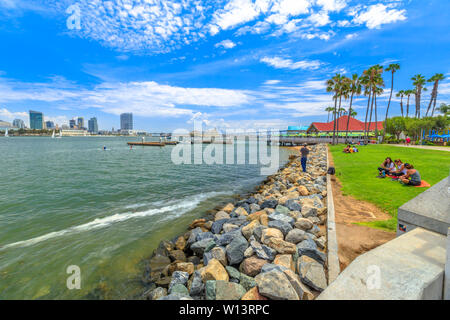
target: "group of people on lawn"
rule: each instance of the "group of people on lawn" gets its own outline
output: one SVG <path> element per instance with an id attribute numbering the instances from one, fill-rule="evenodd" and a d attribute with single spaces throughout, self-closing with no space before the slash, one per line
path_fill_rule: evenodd
<path id="1" fill-rule="evenodd" d="M 349 145 L 346 146 L 343 151 L 345 153 L 355 153 L 360 151 L 354 146 L 349 144 Z"/>
<path id="2" fill-rule="evenodd" d="M 379 174 L 378 178 L 385 178 L 388 174 L 394 181 L 396 180 L 403 184 L 413 186 L 421 186 L 421 177 L 419 172 L 416 168 L 415 170 L 413 165 L 408 163 L 404 163 L 399 159 L 392 161 L 391 157 L 387 157 L 383 162 L 380 167 L 378 167 Z"/>

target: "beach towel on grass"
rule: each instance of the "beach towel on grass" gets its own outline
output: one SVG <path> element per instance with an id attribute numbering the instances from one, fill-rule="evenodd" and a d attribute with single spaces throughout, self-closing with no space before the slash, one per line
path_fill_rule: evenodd
<path id="1" fill-rule="evenodd" d="M 418 186 L 413 186 L 415 187 L 419 187 L 417 188 L 424 187 L 430 187 L 431 185 L 427 182 L 425 180 L 421 180 L 421 184 Z M 387 176 L 388 177 L 393 178 L 397 178 L 399 177 L 388 175 Z"/>

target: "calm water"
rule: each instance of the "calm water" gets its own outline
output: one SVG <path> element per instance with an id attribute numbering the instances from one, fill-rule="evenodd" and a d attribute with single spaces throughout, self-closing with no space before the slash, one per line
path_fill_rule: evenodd
<path id="1" fill-rule="evenodd" d="M 264 179 L 257 165 L 174 165 L 170 157 L 173 146 L 160 147 L 134 147 L 131 151 L 125 142 L 131 138 L 65 137 L 61 139 L 53 139 L 45 137 L 0 137 L 0 299 L 63 299 L 102 298 L 111 299 L 134 298 L 143 288 L 140 283 L 142 271 L 142 259 L 148 257 L 161 239 L 169 239 L 184 231 L 191 220 L 201 216 L 221 202 L 231 200 L 233 194 L 249 191 Z M 66 286 L 67 277 L 66 268 L 72 264 L 81 268 L 81 290 L 68 290 Z M 291 150 L 280 149 L 281 163 L 285 162 Z"/>

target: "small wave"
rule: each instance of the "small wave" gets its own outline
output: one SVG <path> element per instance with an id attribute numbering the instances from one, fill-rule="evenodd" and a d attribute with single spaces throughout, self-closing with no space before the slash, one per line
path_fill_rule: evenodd
<path id="1" fill-rule="evenodd" d="M 28 247 L 47 240 L 63 236 L 106 227 L 114 223 L 121 222 L 131 219 L 146 217 L 161 213 L 177 211 L 170 217 L 174 218 L 183 214 L 190 210 L 194 209 L 199 203 L 209 198 L 220 195 L 227 194 L 224 192 L 208 192 L 210 193 L 200 194 L 185 198 L 182 200 L 175 204 L 159 208 L 155 208 L 140 212 L 129 212 L 116 214 L 102 218 L 98 218 L 90 222 L 81 225 L 75 226 L 59 231 L 48 233 L 44 235 L 26 240 L 16 242 L 2 246 L 0 246 L 0 251 L 11 248 L 18 247 Z"/>

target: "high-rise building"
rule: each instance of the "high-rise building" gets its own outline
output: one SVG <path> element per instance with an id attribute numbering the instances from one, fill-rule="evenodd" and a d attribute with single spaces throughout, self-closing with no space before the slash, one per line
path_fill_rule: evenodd
<path id="1" fill-rule="evenodd" d="M 30 124 L 30 128 L 39 130 L 43 129 L 44 125 L 43 117 L 43 113 L 36 111 L 29 110 Z"/>
<path id="2" fill-rule="evenodd" d="M 76 123 L 77 122 L 73 119 L 69 121 L 69 125 L 70 129 L 75 129 L 77 128 Z"/>
<path id="3" fill-rule="evenodd" d="M 120 115 L 121 130 L 133 130 L 133 117 L 132 113 L 124 113 Z"/>
<path id="4" fill-rule="evenodd" d="M 53 121 L 46 121 L 45 124 L 46 124 L 46 128 L 49 129 L 55 129 L 55 125 Z"/>
<path id="5" fill-rule="evenodd" d="M 98 133 L 98 126 L 97 119 L 96 117 L 92 117 L 92 118 L 88 120 L 88 131 L 91 133 Z"/>
<path id="6" fill-rule="evenodd" d="M 83 129 L 84 127 L 84 118 L 82 117 L 78 117 L 77 122 L 78 129 Z"/>
<path id="7" fill-rule="evenodd" d="M 19 129 L 23 129 L 25 128 L 25 124 L 23 120 L 19 119 L 14 119 L 13 122 L 13 126 L 19 128 Z"/>

